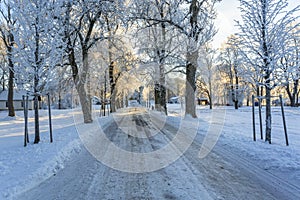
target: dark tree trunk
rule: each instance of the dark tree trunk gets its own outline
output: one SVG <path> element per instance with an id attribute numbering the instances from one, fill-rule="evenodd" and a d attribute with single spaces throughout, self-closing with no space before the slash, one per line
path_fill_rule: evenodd
<path id="1" fill-rule="evenodd" d="M 162 22 L 161 24 L 160 22 L 160 33 L 159 35 L 154 37 L 160 38 L 158 40 L 161 44 L 157 45 L 161 47 L 156 49 L 156 53 L 158 58 L 159 70 L 159 80 L 156 80 L 155 87 L 154 92 L 155 90 L 155 109 L 159 111 L 164 112 L 167 116 L 167 108 L 166 93 L 167 91 L 165 85 L 165 73 L 166 45 L 166 40 L 167 42 L 166 33 L 166 24 Z M 161 6 L 159 7 L 160 17 L 162 19 L 166 18 L 165 17 L 164 3 L 161 4 L 156 6 Z"/>
<path id="2" fill-rule="evenodd" d="M 6 13 L 2 12 L 3 19 L 1 28 L 1 38 L 6 49 L 8 64 L 9 70 L 8 91 L 7 101 L 8 111 L 8 116 L 12 117 L 15 116 L 15 112 L 13 103 L 14 91 L 14 64 L 12 60 L 13 49 L 14 43 L 14 36 L 11 29 L 13 28 L 14 24 L 11 13 L 11 7 L 10 3 L 7 2 L 4 9 Z M 5 88 L 4 71 L 3 74 L 3 91 Z"/>
<path id="3" fill-rule="evenodd" d="M 195 103 L 196 79 L 197 60 L 198 56 L 198 51 L 194 51 L 189 53 L 188 52 L 187 57 L 188 63 L 186 67 L 186 90 L 185 101 L 186 111 L 185 115 L 190 115 L 194 118 L 197 118 L 195 106 L 196 107 Z"/>
<path id="4" fill-rule="evenodd" d="M 208 95 L 209 99 L 210 104 L 209 102 L 209 108 L 212 109 L 212 100 L 211 95 Z"/>
<path id="5" fill-rule="evenodd" d="M 155 98 L 155 109 L 159 111 L 163 112 L 167 115 L 166 97 L 166 89 L 164 85 L 165 84 L 156 83 L 155 86 L 154 90 Z M 159 82 L 163 82 L 162 80 Z M 163 80 L 165 80 L 164 77 Z"/>
<path id="6" fill-rule="evenodd" d="M 4 76 L 5 72 L 3 71 L 1 80 L 2 82 L 1 83 L 2 87 L 2 91 L 5 90 L 5 81 Z"/>
<path id="7" fill-rule="evenodd" d="M 166 90 L 164 85 L 160 85 L 160 106 L 162 111 L 167 115 L 167 111 L 166 100 Z"/>
<path id="8" fill-rule="evenodd" d="M 39 17 L 38 15 L 35 19 L 35 53 L 34 51 L 35 57 L 35 65 L 34 84 L 34 105 L 35 131 L 35 137 L 34 142 L 35 144 L 39 143 L 40 139 L 39 120 L 39 108 L 38 104 L 39 104 L 38 98 L 38 94 L 39 90 L 38 91 L 39 82 L 39 78 L 40 60 L 40 56 L 39 52 L 40 46 L 39 47 L 40 38 L 40 34 L 37 28 L 40 22 L 39 21 Z"/>
<path id="9" fill-rule="evenodd" d="M 59 109 L 63 108 L 61 106 L 61 95 L 59 91 L 58 99 L 59 97 L 58 102 L 58 109 Z"/>
<path id="10" fill-rule="evenodd" d="M 238 96 L 239 92 L 239 87 L 238 83 L 239 85 L 239 80 L 237 71 L 237 67 L 235 66 L 234 65 L 235 77 L 235 83 L 236 89 L 235 87 L 236 93 L 235 94 L 236 96 L 235 101 L 236 99 L 235 104 L 235 109 L 238 109 L 239 99 L 238 100 L 239 94 Z"/>
<path id="11" fill-rule="evenodd" d="M 110 103 L 110 112 L 116 112 L 116 92 L 115 88 L 116 86 L 114 78 L 114 64 L 112 61 L 109 66 L 109 79 L 111 92 Z M 109 60 L 112 60 L 112 55 L 113 54 L 109 53 L 109 58 L 110 56 Z"/>
<path id="12" fill-rule="evenodd" d="M 113 113 L 111 112 L 116 112 L 117 108 L 116 110 L 117 104 L 117 98 L 116 100 L 117 92 L 116 85 L 114 82 L 111 86 L 111 93 L 112 91 L 111 95 L 110 108 L 110 112 Z"/>
<path id="13" fill-rule="evenodd" d="M 295 80 L 294 79 L 293 85 L 292 92 L 289 84 L 285 87 L 290 100 L 290 104 L 291 102 L 290 106 L 292 107 L 296 107 L 297 105 L 297 97 L 298 89 L 299 79 Z"/>
<path id="14" fill-rule="evenodd" d="M 236 100 L 235 89 L 233 84 L 232 82 L 230 87 L 231 89 L 231 99 L 233 103 L 234 107 L 236 104 Z"/>
<path id="15" fill-rule="evenodd" d="M 165 44 L 167 39 L 166 38 L 166 27 L 165 23 L 161 23 L 161 27 L 162 41 L 164 44 L 163 43 L 162 48 L 159 52 L 159 71 L 160 75 L 159 79 L 160 89 L 160 103 L 161 111 L 165 113 L 167 115 L 166 95 L 165 80 L 165 64 L 166 52 L 166 48 Z M 164 18 L 164 14 L 165 15 L 163 6 L 162 4 L 161 10 L 161 14 L 160 12 L 161 18 Z"/>
<path id="16" fill-rule="evenodd" d="M 158 83 L 157 82 L 154 86 L 154 92 L 155 108 L 156 110 L 161 111 L 161 107 L 160 103 L 161 101 L 160 96 L 161 98 L 160 93 L 160 84 Z"/>
<path id="17" fill-rule="evenodd" d="M 271 126 L 272 122 L 271 117 L 271 89 L 268 87 L 266 87 L 266 141 L 268 141 L 271 145 Z"/>
<path id="18" fill-rule="evenodd" d="M 8 42 L 7 50 L 8 56 L 9 76 L 8 85 L 8 112 L 9 110 L 8 116 L 12 116 L 11 117 L 15 116 L 15 112 L 13 103 L 13 99 L 14 93 L 13 95 L 14 89 L 14 64 L 12 60 L 12 50 L 13 52 L 12 48 L 14 44 L 14 38 L 12 34 L 10 33 L 8 37 L 9 41 Z"/>
<path id="19" fill-rule="evenodd" d="M 250 98 L 248 93 L 247 97 L 247 101 L 246 106 L 248 107 L 250 104 Z"/>
<path id="20" fill-rule="evenodd" d="M 296 107 L 298 102 L 297 99 L 298 87 L 299 83 L 299 79 L 298 79 L 294 81 L 293 94 L 293 105 L 290 106 Z"/>
<path id="21" fill-rule="evenodd" d="M 235 96 L 235 103 L 234 101 L 235 105 L 235 109 L 238 109 L 239 105 L 238 94 L 238 77 L 236 77 L 236 81 Z"/>
<path id="22" fill-rule="evenodd" d="M 300 90 L 299 90 L 296 96 L 297 107 L 298 105 L 299 107 L 299 102 L 298 104 L 299 100 Z"/>
<path id="23" fill-rule="evenodd" d="M 256 95 L 259 96 L 260 96 L 260 88 L 257 84 L 256 89 Z"/>
<path id="24" fill-rule="evenodd" d="M 8 98 L 7 96 L 8 102 L 8 116 L 13 117 L 15 116 L 15 112 L 13 103 L 14 89 L 14 67 L 13 63 L 11 59 L 11 52 L 10 50 L 8 59 L 9 67 L 9 73 L 8 90 Z M 9 49 L 11 49 L 10 47 Z"/>
<path id="25" fill-rule="evenodd" d="M 39 103 L 38 96 L 36 95 L 34 97 L 34 114 L 35 118 L 34 116 L 35 122 L 35 137 L 34 142 L 35 144 L 39 143 L 40 139 L 39 123 Z M 36 92 L 34 93 L 36 94 Z"/>

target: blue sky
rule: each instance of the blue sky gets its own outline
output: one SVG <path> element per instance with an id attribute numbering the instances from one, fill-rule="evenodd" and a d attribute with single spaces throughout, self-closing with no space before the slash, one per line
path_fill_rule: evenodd
<path id="1" fill-rule="evenodd" d="M 218 16 L 215 24 L 219 31 L 215 37 L 213 42 L 213 46 L 216 48 L 220 47 L 221 43 L 224 42 L 229 35 L 237 31 L 234 20 L 239 20 L 240 18 L 240 13 L 238 8 L 239 6 L 239 0 L 222 0 L 222 2 L 217 4 L 217 8 Z M 300 4 L 300 0 L 288 0 L 289 4 L 289 9 L 291 9 L 295 7 Z"/>

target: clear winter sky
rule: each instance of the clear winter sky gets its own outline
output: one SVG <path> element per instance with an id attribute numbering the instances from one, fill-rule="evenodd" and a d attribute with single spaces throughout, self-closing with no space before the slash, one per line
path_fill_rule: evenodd
<path id="1" fill-rule="evenodd" d="M 234 20 L 239 20 L 241 19 L 239 10 L 238 8 L 240 4 L 239 5 L 239 0 L 222 0 L 221 3 L 218 3 L 216 9 L 217 7 L 218 16 L 215 24 L 219 31 L 215 37 L 213 42 L 213 46 L 216 48 L 220 47 L 221 43 L 223 43 L 229 35 L 234 33 L 238 30 L 235 26 L 235 24 Z M 291 9 L 295 7 L 300 4 L 300 0 L 288 0 L 289 4 L 288 10 L 289 9 Z"/>

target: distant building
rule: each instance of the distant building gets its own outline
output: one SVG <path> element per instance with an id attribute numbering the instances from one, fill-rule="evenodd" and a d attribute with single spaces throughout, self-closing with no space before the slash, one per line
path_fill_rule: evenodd
<path id="1" fill-rule="evenodd" d="M 206 98 L 201 97 L 197 98 L 198 103 L 197 101 L 198 105 L 209 105 L 209 100 Z"/>
<path id="2" fill-rule="evenodd" d="M 25 95 L 28 93 L 24 90 L 14 90 L 14 100 L 13 102 L 15 111 L 16 110 L 22 110 L 24 106 L 23 103 L 23 95 Z M 8 91 L 6 90 L 4 90 L 0 92 L 0 110 L 8 110 L 8 101 L 7 103 Z M 29 96 L 28 103 L 28 109 L 32 110 L 33 108 L 33 96 Z"/>

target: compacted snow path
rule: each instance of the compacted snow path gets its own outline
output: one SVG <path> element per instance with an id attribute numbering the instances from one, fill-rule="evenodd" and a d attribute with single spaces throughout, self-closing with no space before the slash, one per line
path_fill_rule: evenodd
<path id="1" fill-rule="evenodd" d="M 84 146 L 81 151 L 70 159 L 66 164 L 64 168 L 36 187 L 16 197 L 16 199 L 52 199 L 135 199 L 139 200 L 146 199 L 255 199 L 299 199 L 300 192 L 299 187 L 292 185 L 261 169 L 228 149 L 229 148 L 218 143 L 213 150 L 205 158 L 201 159 L 198 157 L 202 141 L 204 136 L 198 135 L 192 144 L 181 157 L 171 164 L 161 169 L 152 172 L 136 173 L 123 172 L 109 167 L 98 161 Z M 160 119 L 155 120 L 155 115 L 151 115 L 143 109 L 135 108 L 123 113 L 116 114 L 115 120 L 113 120 L 103 129 L 108 139 L 117 146 L 127 151 L 133 152 L 146 153 L 160 149 L 167 145 L 175 136 L 179 129 L 171 123 L 157 124 Z M 98 138 L 90 138 L 96 142 Z M 111 161 L 117 157 L 111 156 Z M 140 163 L 134 163 L 136 166 Z"/>

